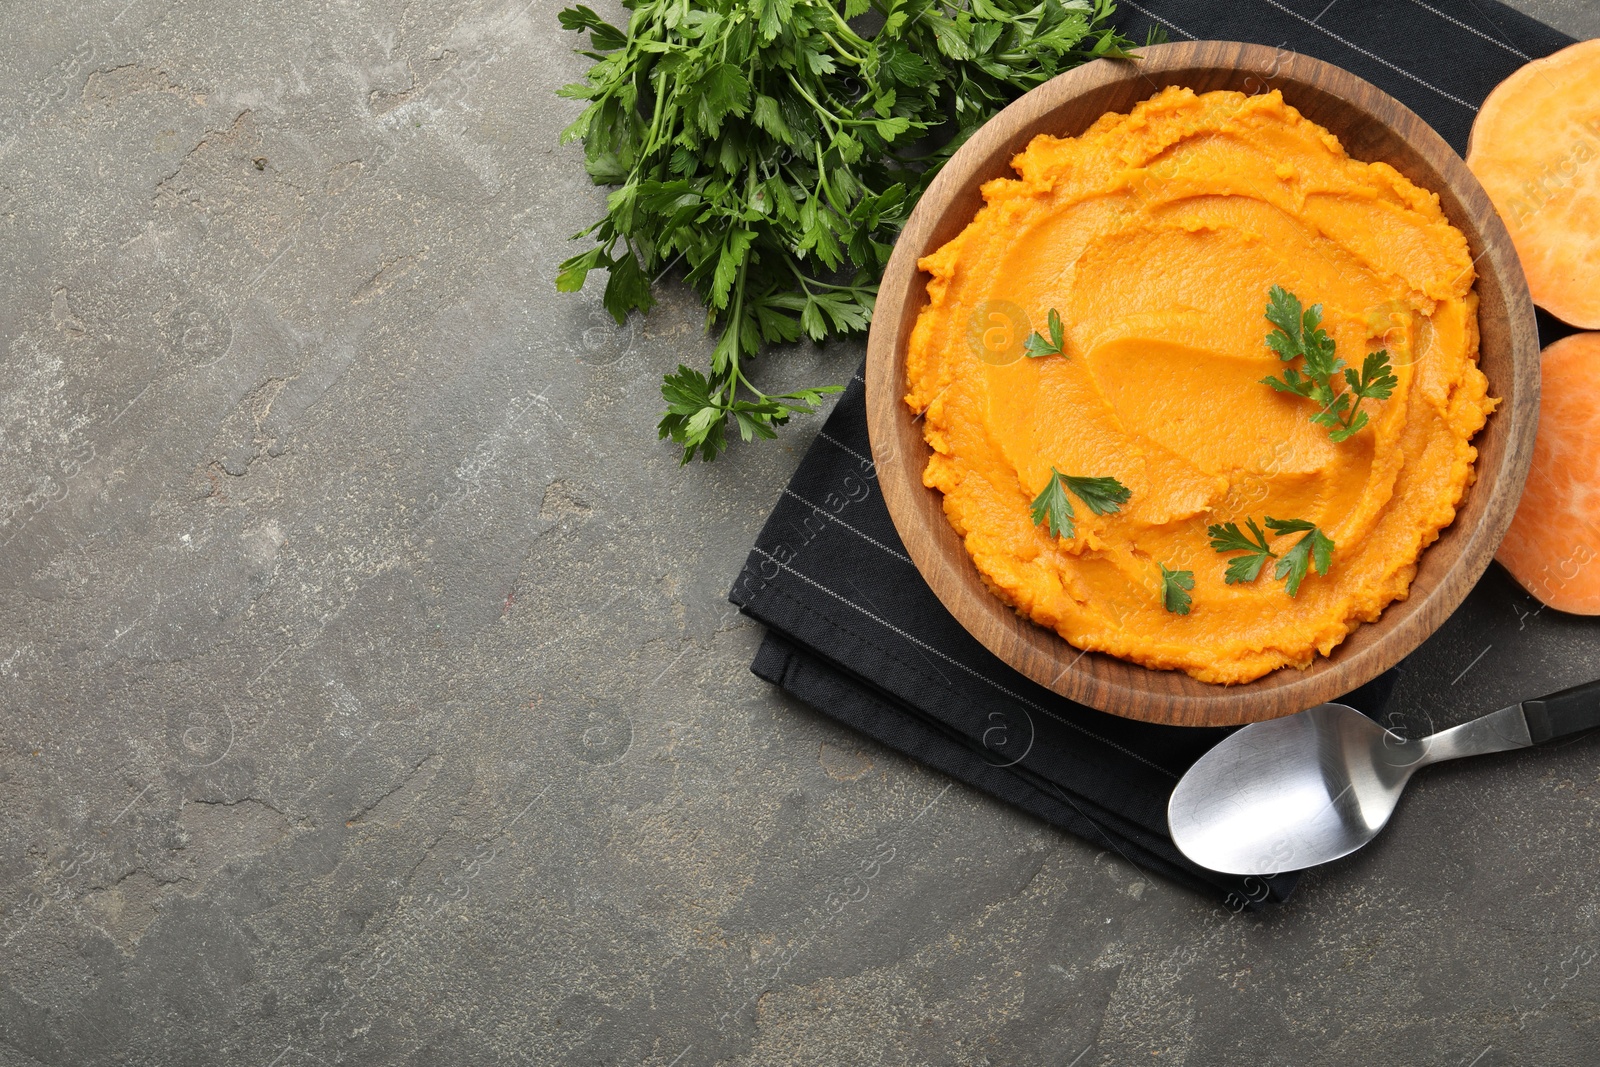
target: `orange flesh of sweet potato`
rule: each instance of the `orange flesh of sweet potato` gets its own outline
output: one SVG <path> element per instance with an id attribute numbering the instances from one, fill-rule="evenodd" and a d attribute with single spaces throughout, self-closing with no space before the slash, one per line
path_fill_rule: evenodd
<path id="1" fill-rule="evenodd" d="M 1497 87 L 1483 104 L 1472 130 L 1467 161 L 1506 223 L 1520 257 L 1535 303 L 1564 321 L 1584 329 L 1600 329 L 1600 40 L 1589 40 L 1525 66 Z"/>
<path id="2" fill-rule="evenodd" d="M 1529 593 L 1556 610 L 1583 615 L 1600 615 L 1600 332 L 1572 335 L 1547 347 L 1542 355 L 1540 418 L 1530 474 L 1516 514 L 1496 557 Z"/>

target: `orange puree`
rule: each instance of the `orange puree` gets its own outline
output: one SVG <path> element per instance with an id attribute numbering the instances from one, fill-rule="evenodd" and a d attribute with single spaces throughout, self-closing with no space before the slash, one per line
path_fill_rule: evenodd
<path id="1" fill-rule="evenodd" d="M 944 493 L 944 510 L 997 595 L 1074 645 L 1217 683 L 1244 683 L 1285 665 L 1303 667 L 1408 592 L 1420 554 L 1449 522 L 1474 475 L 1472 439 L 1496 404 L 1479 369 L 1475 274 L 1465 238 L 1442 214 L 1437 199 L 1385 164 L 1352 161 L 1334 136 L 1272 94 L 1206 93 L 1172 87 L 1122 115 L 1106 114 L 1079 138 L 1038 137 L 1012 162 L 1019 179 L 995 179 L 983 188 L 986 205 L 960 235 L 919 263 L 933 278 L 908 350 L 909 407 L 923 415 L 932 455 L 923 480 Z M 1316 404 L 1260 384 L 1285 366 L 1265 344 L 1268 291 L 1275 284 L 1324 309 L 1324 324 L 1346 365 L 1360 366 L 1366 352 L 1387 348 L 1399 383 L 1388 401 L 1365 400 L 1369 426 L 1340 444 L 1310 419 Z M 1309 574 L 1293 599 L 1269 561 L 1257 581 L 1225 585 L 1226 555 L 1208 547 L 1207 525 L 1268 517 L 1314 521 L 1336 544 L 1328 575 Z M 1030 504 L 1046 485 L 1053 467 L 1066 475 L 1116 478 L 1133 494 L 1120 511 L 1099 516 L 1075 499 L 1076 536 L 1056 538 L 1030 520 Z M 1193 572 L 1192 610 L 1185 616 L 1164 610 L 1159 565 Z M 1047 337 L 1051 308 L 1064 320 L 1064 354 L 1026 358 L 1022 342 L 1032 330 Z M 1300 535 L 1268 541 L 1281 554 Z"/>

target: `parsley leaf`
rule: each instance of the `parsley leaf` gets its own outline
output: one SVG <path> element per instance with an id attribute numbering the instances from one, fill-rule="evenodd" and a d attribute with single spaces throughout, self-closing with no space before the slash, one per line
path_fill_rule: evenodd
<path id="1" fill-rule="evenodd" d="M 1274 572 L 1274 578 L 1281 579 L 1287 578 L 1286 591 L 1290 597 L 1295 597 L 1310 565 L 1320 575 L 1326 575 L 1331 565 L 1331 555 L 1335 543 L 1313 524 L 1302 520 L 1276 520 L 1268 516 L 1265 524 L 1278 535 L 1304 531 L 1305 535 L 1280 558 Z"/>
<path id="2" fill-rule="evenodd" d="M 1362 399 L 1387 400 L 1399 381 L 1391 372 L 1386 349 L 1367 354 L 1359 374 L 1336 356 L 1336 343 L 1321 327 L 1323 308 L 1319 303 L 1305 310 L 1298 297 L 1276 284 L 1270 290 L 1266 317 L 1275 327 L 1265 340 L 1286 364 L 1301 358 L 1303 368 L 1286 367 L 1281 378 L 1269 376 L 1261 381 L 1278 391 L 1310 399 L 1320 407 L 1310 421 L 1329 428 L 1331 440 L 1342 443 L 1367 425 L 1367 414 L 1359 410 Z M 1342 367 L 1346 390 L 1336 390 L 1335 377 Z"/>
<path id="3" fill-rule="evenodd" d="M 1211 548 L 1219 552 L 1241 551 L 1247 553 L 1230 560 L 1225 577 L 1227 585 L 1254 581 L 1268 559 L 1277 559 L 1273 578 L 1287 579 L 1286 590 L 1290 597 L 1296 596 L 1309 567 L 1321 575 L 1326 575 L 1331 566 L 1331 555 L 1335 545 L 1314 523 L 1300 519 L 1280 520 L 1267 516 L 1264 522 L 1275 538 L 1300 531 L 1306 534 L 1281 556 L 1269 548 L 1265 534 L 1253 519 L 1247 519 L 1248 535 L 1241 531 L 1237 523 L 1217 524 L 1208 527 Z"/>
<path id="4" fill-rule="evenodd" d="M 1030 511 L 1034 525 L 1045 524 L 1050 536 L 1064 536 L 1070 538 L 1075 536 L 1075 514 L 1070 500 L 1066 493 L 1062 476 L 1054 468 L 1044 490 L 1033 500 Z"/>
<path id="5" fill-rule="evenodd" d="M 1048 311 L 1047 327 L 1050 337 L 1047 339 L 1036 331 L 1029 336 L 1025 344 L 1025 354 L 1030 358 L 1037 358 L 1050 355 L 1062 354 L 1064 345 L 1064 328 L 1062 319 L 1056 309 L 1052 308 Z"/>
<path id="6" fill-rule="evenodd" d="M 680 364 L 677 374 L 668 374 L 663 381 L 662 394 L 669 405 L 659 424 L 660 436 L 670 435 L 677 441 L 700 451 L 706 459 L 713 459 L 725 446 L 725 420 L 716 417 L 717 409 L 711 398 L 711 381 L 701 372 Z"/>
<path id="7" fill-rule="evenodd" d="M 1267 558 L 1277 558 L 1267 545 L 1265 534 L 1253 519 L 1247 518 L 1250 535 L 1243 533 L 1236 522 L 1209 525 L 1207 531 L 1210 547 L 1219 552 L 1242 551 L 1248 554 L 1230 559 L 1225 576 L 1225 584 L 1238 584 L 1256 580 Z"/>
<path id="8" fill-rule="evenodd" d="M 677 374 L 667 374 L 662 386 L 662 395 L 669 405 L 659 424 L 659 437 L 672 439 L 685 447 L 685 463 L 695 449 L 708 461 L 726 449 L 726 420 L 732 417 L 746 443 L 758 437 L 772 440 L 776 435 L 774 427 L 784 425 L 792 414 L 813 412 L 820 403 L 824 393 L 834 391 L 831 387 L 773 395 L 762 394 L 759 400 L 738 400 L 725 408 L 726 415 L 718 416 L 719 407 L 712 400 L 712 382 L 705 374 L 680 364 Z"/>
<path id="9" fill-rule="evenodd" d="M 1102 515 L 1117 512 L 1131 496 L 1131 491 L 1113 477 L 1085 477 L 1064 475 L 1053 467 L 1046 486 L 1031 504 L 1031 513 L 1034 525 L 1045 524 L 1051 536 L 1075 537 L 1075 514 L 1068 492 L 1079 497 L 1093 514 Z"/>
<path id="10" fill-rule="evenodd" d="M 1113 0 L 984 0 L 935 6 L 924 0 L 873 0 L 882 26 L 867 32 L 854 19 L 871 16 L 868 0 L 623 0 L 631 16 L 618 26 L 580 3 L 559 13 L 561 27 L 587 37 L 578 52 L 592 62 L 582 81 L 557 93 L 584 105 L 561 139 L 583 142 L 586 169 L 596 183 L 613 186 L 604 216 L 578 236 L 588 246 L 557 268 L 556 288 L 569 293 L 605 276 L 604 307 L 619 321 L 654 304 L 654 286 L 673 273 L 705 302 L 708 331 L 720 333 L 707 369 L 680 368 L 663 380 L 660 434 L 681 447 L 683 459 L 712 458 L 724 449 L 730 421 L 744 438 L 770 437 L 791 415 L 812 410 L 832 386 L 771 395 L 752 384 L 748 362 L 767 346 L 862 333 L 870 324 L 879 278 L 912 207 L 949 157 L 981 124 L 1023 93 L 1072 67 L 1101 56 L 1126 57 L 1133 44 L 1112 26 Z"/>
<path id="11" fill-rule="evenodd" d="M 1342 442 L 1367 425 L 1368 421 L 1367 413 L 1359 410 L 1360 399 L 1387 400 L 1392 394 L 1393 390 L 1398 384 L 1398 379 L 1392 372 L 1386 349 L 1366 354 L 1359 376 L 1354 368 L 1346 368 L 1343 374 L 1348 387 L 1348 394 L 1357 398 L 1349 420 L 1343 425 L 1330 433 L 1331 440 Z"/>
<path id="12" fill-rule="evenodd" d="M 1169 570 L 1165 564 L 1158 564 L 1161 569 L 1163 606 L 1169 612 L 1181 615 L 1189 614 L 1192 600 L 1190 593 L 1194 587 L 1194 578 L 1191 570 Z"/>
<path id="13" fill-rule="evenodd" d="M 1101 515 L 1117 512 L 1131 497 L 1131 491 L 1113 477 L 1078 477 L 1057 474 L 1068 490 L 1082 500 L 1094 514 Z"/>

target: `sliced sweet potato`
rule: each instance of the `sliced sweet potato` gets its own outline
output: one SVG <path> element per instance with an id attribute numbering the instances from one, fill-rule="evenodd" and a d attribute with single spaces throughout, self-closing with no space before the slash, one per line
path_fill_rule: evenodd
<path id="1" fill-rule="evenodd" d="M 1496 557 L 1528 592 L 1553 609 L 1583 615 L 1600 615 L 1600 333 L 1582 333 L 1554 342 L 1542 353 L 1540 417 L 1531 469 L 1517 512 Z"/>
<path id="2" fill-rule="evenodd" d="M 1499 85 L 1483 104 L 1472 130 L 1467 161 L 1506 222 L 1520 257 L 1535 303 L 1566 322 L 1584 329 L 1600 329 L 1600 43 L 1599 39 L 1580 43 L 1525 66 Z"/>

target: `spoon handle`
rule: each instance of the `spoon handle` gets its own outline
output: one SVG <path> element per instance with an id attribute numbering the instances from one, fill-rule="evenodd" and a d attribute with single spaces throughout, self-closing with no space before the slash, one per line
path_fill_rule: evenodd
<path id="1" fill-rule="evenodd" d="M 1522 706 L 1533 745 L 1583 732 L 1600 726 L 1600 680 L 1570 688 L 1542 698 L 1524 701 Z"/>

